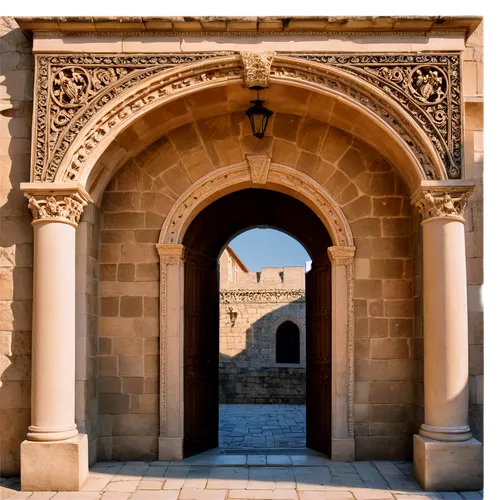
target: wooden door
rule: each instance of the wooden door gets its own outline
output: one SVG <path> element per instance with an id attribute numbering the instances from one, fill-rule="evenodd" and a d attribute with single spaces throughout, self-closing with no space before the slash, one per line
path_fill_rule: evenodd
<path id="1" fill-rule="evenodd" d="M 331 349 L 332 321 L 331 264 L 327 254 L 312 261 L 312 268 L 306 275 L 306 414 L 306 446 L 331 457 L 331 411 L 332 399 L 331 395 L 332 371 Z"/>
<path id="2" fill-rule="evenodd" d="M 185 331 L 184 360 L 184 431 L 183 454 L 187 457 L 218 446 L 218 421 L 219 417 L 218 384 L 219 344 L 219 294 L 217 261 L 186 248 L 185 263 L 185 298 L 184 327 Z"/>

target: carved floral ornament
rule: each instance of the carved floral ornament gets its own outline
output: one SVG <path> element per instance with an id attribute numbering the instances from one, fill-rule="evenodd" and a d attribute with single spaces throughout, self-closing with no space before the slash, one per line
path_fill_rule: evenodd
<path id="1" fill-rule="evenodd" d="M 353 99 L 375 114 L 402 138 L 420 164 L 427 179 L 443 179 L 442 167 L 436 164 L 435 154 L 446 168 L 448 177 L 459 178 L 462 161 L 460 63 L 459 54 L 337 54 L 333 53 L 241 54 L 222 52 L 210 53 L 143 55 L 36 55 L 35 105 L 36 115 L 32 172 L 32 182 L 50 182 L 76 180 L 81 176 L 93 151 L 114 132 L 134 120 L 134 114 L 142 112 L 189 88 L 209 83 L 239 81 L 246 85 L 258 83 L 267 86 L 269 81 L 292 80 L 308 83 Z M 416 125 L 431 142 L 435 153 L 431 153 L 415 132 Z M 373 88 L 389 97 L 384 102 Z M 340 68 L 344 73 L 333 73 L 328 68 Z M 357 78 L 343 78 L 348 72 Z M 409 124 L 408 115 L 415 121 Z"/>
<path id="2" fill-rule="evenodd" d="M 286 289 L 264 290 L 238 289 L 224 289 L 220 291 L 220 302 L 224 304 L 235 302 L 278 303 L 283 302 L 287 303 L 291 301 L 295 301 L 301 299 L 305 300 L 305 289 Z"/>
<path id="3" fill-rule="evenodd" d="M 413 196 L 413 202 L 421 214 L 423 221 L 434 218 L 443 218 L 450 217 L 463 219 L 467 201 L 474 189 L 473 185 L 467 186 L 455 187 L 423 186 L 421 190 Z"/>
<path id="4" fill-rule="evenodd" d="M 25 194 L 29 201 L 28 206 L 31 209 L 34 221 L 51 220 L 58 220 L 72 224 L 76 226 L 79 221 L 87 202 L 76 193 L 72 194 L 34 194 L 36 195 Z"/>
<path id="5" fill-rule="evenodd" d="M 276 54 L 275 52 L 256 53 L 248 52 L 241 52 L 241 56 L 243 68 L 243 78 L 245 87 L 251 88 L 256 86 L 266 88 L 269 84 L 269 80 L 272 62 Z"/>

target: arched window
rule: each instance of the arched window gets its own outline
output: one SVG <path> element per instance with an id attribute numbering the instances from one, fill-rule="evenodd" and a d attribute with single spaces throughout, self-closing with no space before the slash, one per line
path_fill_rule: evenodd
<path id="1" fill-rule="evenodd" d="M 286 321 L 278 327 L 276 334 L 276 363 L 291 364 L 300 364 L 300 331 L 297 325 L 290 321 Z"/>

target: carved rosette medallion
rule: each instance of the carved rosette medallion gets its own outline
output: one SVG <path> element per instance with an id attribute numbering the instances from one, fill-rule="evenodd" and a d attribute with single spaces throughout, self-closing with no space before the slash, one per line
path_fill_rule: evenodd
<path id="1" fill-rule="evenodd" d="M 244 86 L 250 88 L 257 86 L 258 87 L 266 88 L 269 84 L 269 77 L 270 75 L 272 62 L 276 54 L 275 52 L 254 53 L 250 52 L 241 52 L 241 57 L 243 68 L 243 72 Z"/>
<path id="2" fill-rule="evenodd" d="M 73 194 L 65 194 L 61 195 L 57 194 L 49 195 L 45 194 L 41 195 L 37 194 L 25 194 L 29 201 L 28 206 L 32 212 L 34 223 L 41 221 L 59 221 L 71 224 L 76 227 L 87 203 L 79 194 L 75 193 Z"/>
<path id="3" fill-rule="evenodd" d="M 268 176 L 271 163 L 271 158 L 266 155 L 246 155 L 246 157 L 250 173 L 251 180 L 253 184 L 258 184 L 262 185 L 266 184 Z"/>
<path id="4" fill-rule="evenodd" d="M 413 202 L 421 214 L 423 221 L 435 218 L 446 218 L 463 219 L 467 201 L 473 191 L 473 186 L 466 186 L 462 187 L 423 187 L 413 198 Z"/>

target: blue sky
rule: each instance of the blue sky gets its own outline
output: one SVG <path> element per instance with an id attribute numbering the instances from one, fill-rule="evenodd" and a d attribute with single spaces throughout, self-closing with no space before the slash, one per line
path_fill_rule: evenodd
<path id="1" fill-rule="evenodd" d="M 304 266 L 305 262 L 311 259 L 304 248 L 298 241 L 284 233 L 273 229 L 257 229 L 249 230 L 235 237 L 229 244 L 238 256 L 251 272 L 257 272 L 263 267 Z"/>

